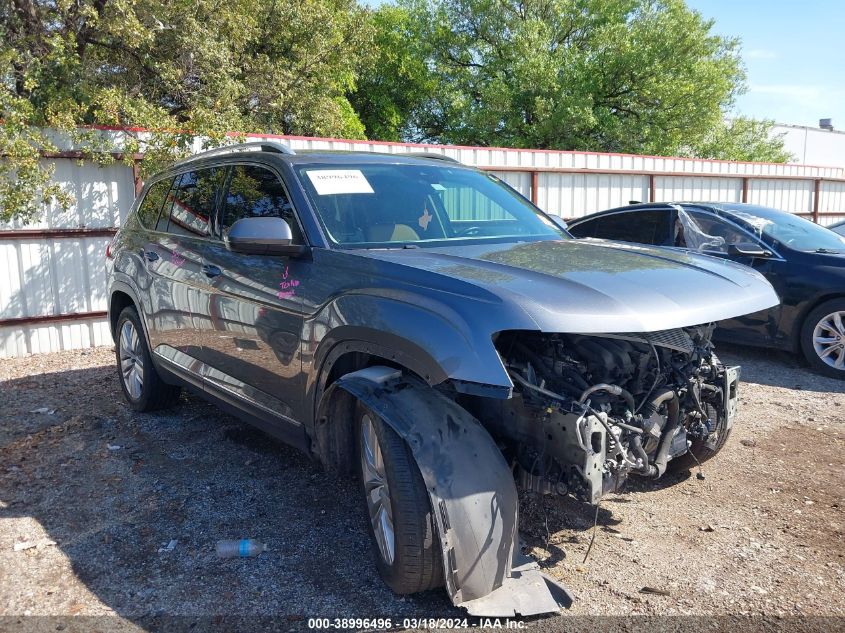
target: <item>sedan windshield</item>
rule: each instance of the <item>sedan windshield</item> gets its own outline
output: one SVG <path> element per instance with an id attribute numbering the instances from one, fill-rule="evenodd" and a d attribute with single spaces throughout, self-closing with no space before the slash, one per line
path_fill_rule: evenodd
<path id="1" fill-rule="evenodd" d="M 747 205 L 740 208 L 730 209 L 731 213 L 735 215 L 753 228 L 757 234 L 793 249 L 808 252 L 845 252 L 845 239 L 826 228 L 791 213 L 769 208 Z"/>
<path id="2" fill-rule="evenodd" d="M 358 164 L 309 164 L 297 168 L 298 174 L 329 237 L 336 244 L 346 248 L 370 248 L 408 246 L 436 246 L 459 241 L 466 242 L 519 240 L 562 239 L 570 237 L 550 219 L 494 176 L 457 166 L 446 165 L 362 163 Z"/>

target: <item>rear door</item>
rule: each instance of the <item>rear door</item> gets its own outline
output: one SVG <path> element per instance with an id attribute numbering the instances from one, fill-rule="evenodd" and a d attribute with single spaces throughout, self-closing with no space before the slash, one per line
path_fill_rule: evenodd
<path id="1" fill-rule="evenodd" d="M 303 398 L 304 380 L 301 370 L 300 340 L 303 322 L 303 306 L 299 292 L 310 276 L 311 260 L 278 256 L 248 255 L 227 250 L 223 239 L 236 220 L 249 217 L 283 217 L 291 227 L 295 243 L 304 244 L 303 233 L 282 180 L 276 172 L 263 164 L 230 164 L 226 190 L 222 198 L 214 241 L 205 252 L 201 263 L 204 287 L 203 305 L 198 316 L 206 383 L 222 397 L 232 396 L 258 410 L 281 417 L 293 427 Z M 285 435 L 286 429 L 276 429 Z"/>
<path id="2" fill-rule="evenodd" d="M 197 307 L 201 305 L 203 289 L 202 254 L 211 241 L 211 219 L 214 215 L 225 173 L 218 167 L 192 169 L 176 176 L 158 219 L 155 243 L 149 245 L 147 254 L 148 266 L 153 272 L 152 302 L 153 308 L 152 320 L 156 335 L 151 343 L 155 353 L 169 361 L 179 373 L 196 384 L 201 384 L 199 361 L 201 347 L 196 319 Z"/>
<path id="3" fill-rule="evenodd" d="M 570 227 L 570 232 L 577 237 L 589 237 L 659 246 L 674 246 L 674 236 L 671 211 L 667 209 L 638 209 L 636 210 L 615 212 L 606 214 Z"/>

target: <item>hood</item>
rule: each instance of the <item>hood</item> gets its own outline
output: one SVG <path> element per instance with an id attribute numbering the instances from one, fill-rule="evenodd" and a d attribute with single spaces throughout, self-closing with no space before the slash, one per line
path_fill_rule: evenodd
<path id="1" fill-rule="evenodd" d="M 717 258 L 669 249 L 590 239 L 498 244 L 452 246 L 416 249 L 373 250 L 356 253 L 386 262 L 430 272 L 438 276 L 431 286 L 460 294 L 464 283 L 480 287 L 504 301 L 515 303 L 544 331 L 589 334 L 656 331 L 717 321 L 770 308 L 780 303 L 777 294 L 765 278 L 750 268 Z"/>

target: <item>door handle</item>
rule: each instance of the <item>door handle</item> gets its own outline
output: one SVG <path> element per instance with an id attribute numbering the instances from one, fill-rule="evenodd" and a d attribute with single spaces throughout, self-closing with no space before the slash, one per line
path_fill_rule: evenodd
<path id="1" fill-rule="evenodd" d="M 212 265 L 208 265 L 206 264 L 201 267 L 202 272 L 208 277 L 211 278 L 216 277 L 222 274 L 222 272 L 220 268 L 216 266 Z"/>
<path id="2" fill-rule="evenodd" d="M 160 256 L 154 251 L 142 251 L 143 256 L 147 261 L 152 262 L 159 260 Z"/>

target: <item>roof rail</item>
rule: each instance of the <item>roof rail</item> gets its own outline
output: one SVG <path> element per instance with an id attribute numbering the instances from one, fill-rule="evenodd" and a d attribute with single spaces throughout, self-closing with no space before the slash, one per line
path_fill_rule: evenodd
<path id="1" fill-rule="evenodd" d="M 450 162 L 457 164 L 462 164 L 459 160 L 443 154 L 438 153 L 420 152 L 410 152 L 403 155 L 419 158 L 424 158 L 440 160 Z"/>
<path id="2" fill-rule="evenodd" d="M 218 147 L 213 149 L 198 153 L 175 162 L 174 166 L 182 165 L 200 159 L 246 151 L 256 151 L 269 152 L 290 155 L 295 155 L 295 152 L 286 144 L 276 141 L 255 141 Z"/>

